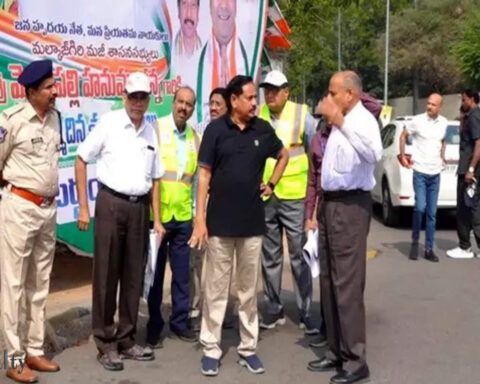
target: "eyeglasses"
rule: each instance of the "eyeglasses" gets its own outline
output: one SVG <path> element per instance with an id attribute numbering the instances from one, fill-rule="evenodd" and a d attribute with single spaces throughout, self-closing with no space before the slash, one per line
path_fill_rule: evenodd
<path id="1" fill-rule="evenodd" d="M 127 92 L 127 97 L 129 101 L 145 101 L 149 100 L 150 96 L 148 93 L 142 92 L 134 92 L 129 94 Z"/>

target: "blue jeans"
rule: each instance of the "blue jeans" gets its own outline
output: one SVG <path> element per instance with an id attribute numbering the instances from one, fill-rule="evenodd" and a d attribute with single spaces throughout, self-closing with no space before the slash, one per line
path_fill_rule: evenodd
<path id="1" fill-rule="evenodd" d="M 164 327 L 164 321 L 162 317 L 161 310 L 165 270 L 167 259 L 169 259 L 172 272 L 171 292 L 172 298 L 172 311 L 170 319 L 170 328 L 174 331 L 182 331 L 187 329 L 187 322 L 189 307 L 189 271 L 190 247 L 187 243 L 192 233 L 192 221 L 179 222 L 174 219 L 167 223 L 163 223 L 166 233 L 159 249 L 158 256 L 154 278 L 154 283 L 150 290 L 148 300 L 149 316 L 149 320 L 147 324 L 147 342 L 154 344 L 157 342 Z"/>
<path id="2" fill-rule="evenodd" d="M 414 171 L 413 174 L 413 184 L 415 195 L 415 204 L 413 216 L 412 235 L 412 241 L 418 241 L 419 239 L 423 216 L 426 212 L 426 240 L 425 245 L 426 249 L 432 249 L 434 245 L 434 237 L 436 222 L 437 203 L 440 183 L 440 174 L 433 175 L 429 175 Z"/>

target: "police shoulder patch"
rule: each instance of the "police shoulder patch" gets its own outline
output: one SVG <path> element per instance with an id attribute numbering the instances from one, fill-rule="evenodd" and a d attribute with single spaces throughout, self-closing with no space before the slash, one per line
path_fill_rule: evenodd
<path id="1" fill-rule="evenodd" d="M 19 103 L 3 111 L 3 113 L 7 119 L 8 119 L 14 115 L 24 109 L 25 105 L 24 103 Z"/>
<path id="2" fill-rule="evenodd" d="M 0 126 L 0 143 L 3 143 L 4 142 L 8 132 L 6 128 Z"/>

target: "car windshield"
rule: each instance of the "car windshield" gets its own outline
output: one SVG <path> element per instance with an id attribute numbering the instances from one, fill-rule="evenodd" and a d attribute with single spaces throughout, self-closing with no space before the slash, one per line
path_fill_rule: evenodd
<path id="1" fill-rule="evenodd" d="M 450 125 L 447 127 L 446 138 L 446 143 L 448 144 L 457 145 L 460 143 L 460 139 L 459 126 L 457 125 Z"/>
<path id="2" fill-rule="evenodd" d="M 446 133 L 446 143 L 452 145 L 457 145 L 460 143 L 460 139 L 459 126 L 457 125 L 448 125 Z M 412 145 L 412 135 L 409 135 L 406 144 L 408 145 Z"/>

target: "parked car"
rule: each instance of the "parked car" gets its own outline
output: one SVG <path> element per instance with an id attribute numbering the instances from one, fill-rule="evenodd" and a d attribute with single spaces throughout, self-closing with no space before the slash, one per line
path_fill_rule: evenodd
<path id="1" fill-rule="evenodd" d="M 400 137 L 402 132 L 412 122 L 412 117 L 401 117 L 392 121 L 381 130 L 381 136 L 383 148 L 383 155 L 381 160 L 377 165 L 375 171 L 376 186 L 372 192 L 373 201 L 382 205 L 382 217 L 385 225 L 397 226 L 404 207 L 413 207 L 415 203 L 413 185 L 413 170 L 402 167 L 398 158 Z M 445 153 L 446 165 L 440 176 L 440 186 L 438 202 L 438 209 L 451 209 L 456 207 L 456 194 L 457 178 L 456 174 L 459 157 L 459 148 L 460 138 L 458 121 L 449 121 L 446 136 L 446 149 Z M 412 139 L 409 135 L 405 151 L 407 158 L 411 159 L 412 149 Z"/>

